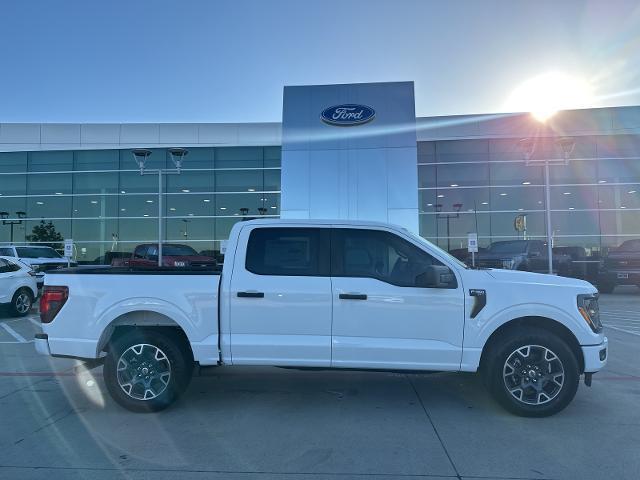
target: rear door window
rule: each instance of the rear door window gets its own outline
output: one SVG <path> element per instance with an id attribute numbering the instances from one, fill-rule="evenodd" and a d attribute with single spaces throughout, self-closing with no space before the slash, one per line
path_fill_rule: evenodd
<path id="1" fill-rule="evenodd" d="M 330 276 L 329 253 L 330 230 L 326 228 L 293 228 L 279 227 L 277 228 L 256 228 L 251 232 L 247 246 L 246 269 L 253 273 L 261 275 L 296 276 Z"/>

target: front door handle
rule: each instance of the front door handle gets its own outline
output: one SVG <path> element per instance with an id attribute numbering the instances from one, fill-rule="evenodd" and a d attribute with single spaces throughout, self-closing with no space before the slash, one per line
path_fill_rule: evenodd
<path id="1" fill-rule="evenodd" d="M 264 292 L 246 291 L 240 291 L 238 292 L 237 293 L 237 297 L 246 298 L 264 298 Z"/>
<path id="2" fill-rule="evenodd" d="M 339 294 L 339 299 L 356 300 L 367 300 L 367 296 L 366 294 L 346 293 L 343 293 Z"/>

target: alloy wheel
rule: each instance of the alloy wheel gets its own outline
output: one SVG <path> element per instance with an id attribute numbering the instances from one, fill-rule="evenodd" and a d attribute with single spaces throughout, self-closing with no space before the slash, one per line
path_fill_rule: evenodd
<path id="1" fill-rule="evenodd" d="M 20 314 L 24 314 L 28 312 L 31 307 L 31 299 L 27 293 L 23 292 L 18 295 L 16 299 L 15 310 Z"/>
<path id="2" fill-rule="evenodd" d="M 119 358 L 117 364 L 117 380 L 120 387 L 128 396 L 136 400 L 148 401 L 156 398 L 166 390 L 171 378 L 171 364 L 165 353 L 156 346 L 148 344 L 137 344 L 126 349 Z"/>
<path id="3" fill-rule="evenodd" d="M 563 363 L 557 355 L 547 347 L 536 345 L 527 345 L 518 348 L 508 356 L 503 368 L 503 377 L 505 386 L 513 398 L 527 405 L 541 405 L 549 402 L 558 396 L 564 384 L 565 376 Z"/>

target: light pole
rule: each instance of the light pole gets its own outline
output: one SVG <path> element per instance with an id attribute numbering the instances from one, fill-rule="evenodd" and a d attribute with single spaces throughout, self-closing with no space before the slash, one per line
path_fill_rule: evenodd
<path id="1" fill-rule="evenodd" d="M 148 158 L 153 152 L 147 149 L 133 149 L 132 154 L 140 170 L 140 175 L 157 174 L 158 178 L 158 266 L 162 266 L 163 218 L 163 204 L 162 200 L 163 194 L 163 174 L 180 174 L 184 157 L 188 154 L 188 150 L 181 148 L 169 148 L 168 151 L 175 166 L 175 169 L 165 169 L 161 168 L 149 170 L 145 170 L 145 165 Z"/>
<path id="2" fill-rule="evenodd" d="M 26 217 L 26 213 L 22 211 L 15 212 L 18 220 L 7 220 L 9 217 L 9 213 L 4 211 L 0 213 L 0 218 L 2 218 L 2 225 L 10 225 L 10 243 L 13 244 L 14 230 L 14 225 L 19 225 L 23 223 L 22 219 Z"/>
<path id="3" fill-rule="evenodd" d="M 548 273 L 553 275 L 553 234 L 551 222 L 550 187 L 550 158 L 544 158 L 544 172 L 545 182 L 544 186 L 545 192 L 545 206 L 546 228 L 547 251 L 548 261 Z M 518 145 L 523 153 L 527 167 L 535 163 L 532 158 L 536 148 L 536 143 L 534 139 L 528 138 L 519 141 Z M 558 138 L 555 142 L 558 147 L 562 150 L 562 164 L 566 165 L 575 146 L 575 141 L 570 138 Z"/>
<path id="4" fill-rule="evenodd" d="M 447 251 L 450 252 L 450 220 L 454 218 L 459 218 L 459 213 L 463 205 L 462 203 L 453 204 L 454 213 L 450 213 L 446 214 L 441 213 L 442 204 L 436 204 L 435 207 L 438 213 L 436 218 L 441 219 L 446 219 L 447 231 Z"/>

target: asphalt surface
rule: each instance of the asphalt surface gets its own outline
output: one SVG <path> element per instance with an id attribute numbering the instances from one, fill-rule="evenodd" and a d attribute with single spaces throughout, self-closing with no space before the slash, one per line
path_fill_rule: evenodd
<path id="1" fill-rule="evenodd" d="M 156 414 L 134 414 L 120 408 L 106 394 L 99 368 L 87 372 L 78 361 L 42 357 L 35 354 L 32 339 L 39 327 L 35 314 L 23 319 L 0 318 L 0 478 L 5 479 L 240 479 L 412 479 L 416 478 L 535 479 L 640 479 L 640 349 L 640 291 L 630 287 L 602 297 L 601 308 L 610 344 L 610 359 L 606 370 L 595 375 L 591 389 L 581 385 L 573 403 L 559 415 L 543 419 L 526 419 L 509 415 L 494 403 L 474 374 L 428 374 L 416 375 L 346 372 L 301 372 L 270 368 L 220 368 L 194 378 L 186 394 L 172 409 Z"/>

